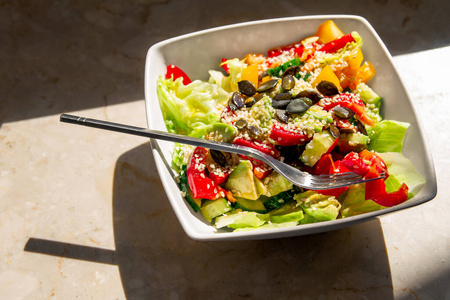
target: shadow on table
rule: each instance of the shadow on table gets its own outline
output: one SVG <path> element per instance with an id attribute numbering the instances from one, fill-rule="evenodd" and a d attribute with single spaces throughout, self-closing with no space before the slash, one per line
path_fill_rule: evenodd
<path id="1" fill-rule="evenodd" d="M 213 297 L 218 299 L 261 298 L 289 299 L 293 298 L 312 299 L 334 297 L 338 295 L 344 299 L 359 298 L 363 295 L 371 299 L 393 299 L 393 288 L 389 262 L 380 221 L 376 219 L 341 230 L 306 236 L 270 240 L 225 242 L 201 242 L 190 239 L 183 231 L 167 199 L 156 173 L 156 169 L 149 144 L 146 143 L 123 154 L 117 161 L 114 178 L 113 205 L 114 230 L 116 251 L 31 238 L 25 247 L 27 251 L 97 262 L 118 265 L 125 293 L 128 299 L 146 299 L 150 296 L 155 299 L 173 298 L 178 299 L 200 299 Z"/>
<path id="2" fill-rule="evenodd" d="M 328 14 L 352 14 L 364 16 L 374 27 L 393 55 L 410 53 L 447 46 L 450 42 L 447 17 L 450 6 L 450 2 L 443 0 L 406 0 L 398 1 L 378 0 L 365 3 L 355 0 L 329 1 L 325 4 L 319 1 L 312 2 L 307 5 L 299 5 L 298 1 L 272 1 L 262 4 L 258 1 L 225 1 L 222 9 L 227 14 L 210 14 L 218 8 L 216 2 L 207 0 L 193 1 L 116 1 L 105 1 L 100 5 L 94 1 L 72 1 L 61 3 L 53 1 L 30 3 L 23 5 L 16 1 L 6 1 L 0 8 L 0 19 L 4 26 L 0 26 L 2 67 L 0 71 L 0 124 L 17 121 L 138 100 L 144 98 L 144 71 L 145 58 L 148 48 L 161 40 L 196 31 L 229 24 L 272 18 Z M 293 37 L 294 42 L 300 37 Z"/>

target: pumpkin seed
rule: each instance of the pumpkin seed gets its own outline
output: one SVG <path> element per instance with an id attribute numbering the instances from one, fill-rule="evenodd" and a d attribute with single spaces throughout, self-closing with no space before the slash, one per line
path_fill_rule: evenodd
<path id="1" fill-rule="evenodd" d="M 282 78 L 282 88 L 286 91 L 288 91 L 292 89 L 295 85 L 295 79 L 293 75 L 287 75 Z"/>
<path id="2" fill-rule="evenodd" d="M 339 91 L 337 87 L 332 82 L 326 81 L 321 81 L 316 87 L 317 90 L 321 93 L 326 96 L 333 96 L 339 93 Z"/>
<path id="3" fill-rule="evenodd" d="M 234 92 L 231 97 L 229 101 L 229 106 L 231 110 L 232 109 L 231 105 L 233 105 L 238 109 L 242 108 L 244 106 L 245 102 L 244 98 L 242 96 L 239 92 Z"/>
<path id="4" fill-rule="evenodd" d="M 315 90 L 311 89 L 307 89 L 309 90 L 304 90 L 297 94 L 296 98 L 302 98 L 304 97 L 310 99 L 312 104 L 310 105 L 313 105 L 319 102 L 323 97 L 320 93 Z"/>
<path id="5" fill-rule="evenodd" d="M 276 112 L 276 116 L 278 119 L 280 121 L 284 123 L 288 123 L 288 120 L 289 118 L 286 112 L 286 110 L 281 109 L 277 109 Z"/>
<path id="6" fill-rule="evenodd" d="M 292 100 L 291 100 L 289 104 L 287 105 L 286 110 L 288 113 L 293 114 L 298 114 L 306 112 L 310 107 L 302 98 L 297 98 Z"/>
<path id="7" fill-rule="evenodd" d="M 277 100 L 273 99 L 272 102 L 272 107 L 280 109 L 286 109 L 286 108 L 291 101 L 292 100 Z"/>
<path id="8" fill-rule="evenodd" d="M 251 125 L 250 124 L 247 128 L 251 137 L 255 139 L 260 139 L 262 135 L 262 131 L 259 127 Z"/>
<path id="9" fill-rule="evenodd" d="M 248 124 L 248 122 L 244 119 L 240 119 L 235 122 L 235 126 L 240 130 L 242 130 L 246 128 Z"/>
<path id="10" fill-rule="evenodd" d="M 340 132 L 338 128 L 336 127 L 338 126 L 332 125 L 331 125 L 329 129 L 332 136 L 332 137 L 336 138 L 335 139 L 340 137 Z"/>
<path id="11" fill-rule="evenodd" d="M 340 106 L 336 106 L 335 108 L 334 106 L 333 112 L 335 116 L 341 119 L 349 119 L 354 116 L 354 112 L 348 108 Z"/>
<path id="12" fill-rule="evenodd" d="M 286 92 L 278 94 L 273 97 L 273 100 L 289 100 L 293 97 L 292 96 L 289 92 Z"/>
<path id="13" fill-rule="evenodd" d="M 221 151 L 210 149 L 210 154 L 213 160 L 218 164 L 223 167 L 225 167 L 227 164 L 227 160 L 225 156 Z"/>
<path id="14" fill-rule="evenodd" d="M 294 76 L 299 72 L 300 68 L 298 65 L 294 65 L 289 67 L 284 71 L 283 76 L 284 77 L 290 75 Z"/>
<path id="15" fill-rule="evenodd" d="M 364 125 L 362 122 L 358 120 L 357 123 L 357 128 L 362 134 L 367 135 L 368 135 L 368 134 Z"/>
<path id="16" fill-rule="evenodd" d="M 256 92 L 256 88 L 253 83 L 247 80 L 241 80 L 243 81 L 239 81 L 238 84 L 239 91 L 243 94 L 247 96 L 253 96 Z"/>
<path id="17" fill-rule="evenodd" d="M 260 93 L 265 92 L 269 92 L 273 90 L 277 85 L 279 81 L 278 79 L 272 79 L 263 83 L 257 88 L 257 92 Z"/>

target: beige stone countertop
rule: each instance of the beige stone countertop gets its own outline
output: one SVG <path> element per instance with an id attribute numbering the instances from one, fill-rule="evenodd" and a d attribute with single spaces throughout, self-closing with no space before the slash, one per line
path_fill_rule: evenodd
<path id="1" fill-rule="evenodd" d="M 262 18 L 324 13 L 344 13 L 363 14 L 364 10 L 353 1 L 343 1 L 352 8 L 345 12 L 333 3 L 325 12 L 318 5 L 310 9 L 299 9 L 293 1 L 281 1 L 280 6 L 243 3 L 244 12 L 232 11 L 230 1 L 224 9 L 229 15 L 211 16 L 216 1 L 160 1 L 114 1 L 98 4 L 77 4 L 60 1 L 31 2 L 26 7 L 9 0 L 0 2 L 0 63 L 1 69 L 0 98 L 0 299 L 450 299 L 450 187 L 450 139 L 446 124 L 450 111 L 450 87 L 448 77 L 450 51 L 448 31 L 442 29 L 445 13 L 435 8 L 446 5 L 446 1 L 411 1 L 392 4 L 385 1 L 370 2 L 368 20 L 376 23 L 394 56 L 394 61 L 411 94 L 422 121 L 434 160 L 438 182 L 438 197 L 425 204 L 337 231 L 298 237 L 258 241 L 208 242 L 193 241 L 184 233 L 168 201 L 156 170 L 149 142 L 143 138 L 60 123 L 59 114 L 67 113 L 146 127 L 143 89 L 143 68 L 146 49 L 156 42 L 169 37 L 209 27 Z M 435 16 L 428 26 L 429 34 L 420 26 L 420 12 Z M 382 13 L 393 7 L 398 10 L 401 20 L 390 19 Z M 172 22 L 176 16 L 181 22 L 177 25 Z M 250 19 L 246 13 L 253 7 Z"/>

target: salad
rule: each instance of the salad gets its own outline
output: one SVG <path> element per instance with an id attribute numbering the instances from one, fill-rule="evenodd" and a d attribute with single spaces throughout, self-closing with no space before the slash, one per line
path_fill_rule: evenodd
<path id="1" fill-rule="evenodd" d="M 209 81 L 193 80 L 178 66 L 168 65 L 166 75 L 158 78 L 157 92 L 166 127 L 169 132 L 251 147 L 304 171 L 314 174 L 328 174 L 352 172 L 374 179 L 384 172 L 385 178 L 351 186 L 320 191 L 303 189 L 294 185 L 261 161 L 245 156 L 176 143 L 172 155 L 172 168 L 176 171 L 181 194 L 194 211 L 200 213 L 217 228 L 241 231 L 286 227 L 345 218 L 401 204 L 419 192 L 425 181 L 408 158 L 402 154 L 403 140 L 410 124 L 400 121 L 383 119 L 380 110 L 383 99 L 367 84 L 377 74 L 374 66 L 364 58 L 362 50 L 363 38 L 356 32 L 344 33 L 330 20 L 320 25 L 315 34 L 292 44 L 271 49 L 264 54 L 251 53 L 239 58 L 222 58 L 216 70 L 209 70 Z"/>

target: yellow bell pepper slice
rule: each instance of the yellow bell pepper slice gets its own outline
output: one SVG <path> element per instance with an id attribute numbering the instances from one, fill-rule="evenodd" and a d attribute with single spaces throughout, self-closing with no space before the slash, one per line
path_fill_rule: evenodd
<path id="1" fill-rule="evenodd" d="M 325 44 L 341 37 L 345 35 L 343 33 L 332 20 L 328 20 L 320 25 L 318 28 L 316 35 L 319 37 L 319 41 L 324 44 Z"/>
<path id="2" fill-rule="evenodd" d="M 312 85 L 314 88 L 322 81 L 328 81 L 333 83 L 338 89 L 341 93 L 342 89 L 339 79 L 333 71 L 329 65 L 326 65 L 321 71 L 314 81 L 313 80 Z"/>
<path id="3" fill-rule="evenodd" d="M 261 79 L 261 84 L 265 82 L 270 80 L 271 78 L 271 76 L 266 76 Z"/>
<path id="4" fill-rule="evenodd" d="M 376 71 L 374 67 L 370 62 L 366 61 L 365 61 L 363 65 L 359 68 L 358 74 L 357 78 L 358 76 L 362 82 L 367 83 L 376 73 Z"/>
<path id="5" fill-rule="evenodd" d="M 354 50 L 353 50 L 349 57 L 348 62 L 350 69 L 356 73 L 357 73 L 364 59 L 363 54 L 360 48 L 358 47 Z"/>
<path id="6" fill-rule="evenodd" d="M 248 66 L 242 71 L 241 80 L 247 80 L 253 83 L 257 88 L 258 84 L 258 65 L 254 64 L 252 64 Z"/>

